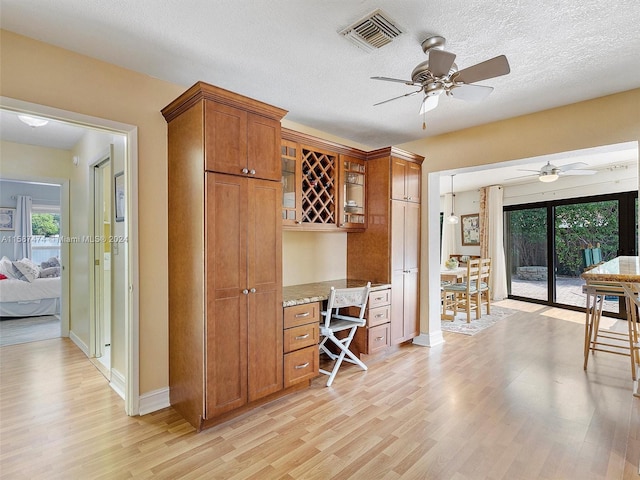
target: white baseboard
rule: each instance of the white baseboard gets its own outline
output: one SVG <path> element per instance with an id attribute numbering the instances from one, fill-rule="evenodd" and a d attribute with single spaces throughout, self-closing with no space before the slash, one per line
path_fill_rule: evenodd
<path id="1" fill-rule="evenodd" d="M 111 377 L 110 384 L 111 388 L 125 401 L 125 378 L 123 374 L 116 370 L 112 368 L 110 374 L 110 379 Z"/>
<path id="2" fill-rule="evenodd" d="M 445 342 L 443 335 L 441 330 L 430 334 L 422 333 L 418 336 L 413 339 L 413 344 L 429 347 L 433 347 L 444 344 Z"/>
<path id="3" fill-rule="evenodd" d="M 169 389 L 170 388 L 166 387 L 140 395 L 139 400 L 139 415 L 144 415 L 170 406 Z"/>
<path id="4" fill-rule="evenodd" d="M 72 331 L 69 332 L 69 337 L 88 358 L 89 356 L 89 349 L 87 345 Z"/>

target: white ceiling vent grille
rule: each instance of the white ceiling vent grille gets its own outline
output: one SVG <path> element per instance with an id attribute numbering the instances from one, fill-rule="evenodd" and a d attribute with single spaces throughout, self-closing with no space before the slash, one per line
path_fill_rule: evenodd
<path id="1" fill-rule="evenodd" d="M 344 36 L 359 47 L 369 51 L 380 48 L 389 43 L 403 32 L 400 27 L 383 12 L 378 9 L 350 26 L 339 32 L 340 34 Z"/>

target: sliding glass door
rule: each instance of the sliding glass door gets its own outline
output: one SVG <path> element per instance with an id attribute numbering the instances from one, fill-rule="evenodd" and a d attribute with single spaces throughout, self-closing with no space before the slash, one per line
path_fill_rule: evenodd
<path id="1" fill-rule="evenodd" d="M 585 267 L 581 249 L 596 247 L 601 249 L 603 262 L 619 255 L 637 255 L 637 191 L 618 194 L 505 207 L 505 239 L 507 255 L 509 297 L 539 303 L 583 310 L 585 303 L 585 296 L 582 291 L 584 281 L 579 277 Z M 621 316 L 625 306 L 615 297 L 605 299 L 604 309 L 613 316 Z"/>

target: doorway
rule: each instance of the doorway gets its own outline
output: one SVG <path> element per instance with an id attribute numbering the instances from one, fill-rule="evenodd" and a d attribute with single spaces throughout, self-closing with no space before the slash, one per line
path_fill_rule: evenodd
<path id="1" fill-rule="evenodd" d="M 130 125 L 0 96 L 0 112 L 10 112 L 17 117 L 17 113 L 40 117 L 53 122 L 80 127 L 88 136 L 87 141 L 81 144 L 84 151 L 67 158 L 72 170 L 62 169 L 69 173 L 64 175 L 68 189 L 63 191 L 63 202 L 70 210 L 70 225 L 63 226 L 65 240 L 62 245 L 63 256 L 68 253 L 69 264 L 62 267 L 68 272 L 68 282 L 63 283 L 63 298 L 70 299 L 62 305 L 68 323 L 62 326 L 62 336 L 68 336 L 88 357 L 95 341 L 90 318 L 94 313 L 93 304 L 89 299 L 93 286 L 94 269 L 87 264 L 94 254 L 94 243 L 87 233 L 93 233 L 92 171 L 97 157 L 88 151 L 96 147 L 95 137 L 101 135 L 116 140 L 116 156 L 111 158 L 111 170 L 122 174 L 123 212 L 122 222 L 111 235 L 119 239 L 117 243 L 111 242 L 111 270 L 118 268 L 118 274 L 111 277 L 117 288 L 111 288 L 111 350 L 110 354 L 111 374 L 110 385 L 124 400 L 125 413 L 136 416 L 140 411 L 138 330 L 139 300 L 137 204 L 137 127 Z M 34 158 L 25 158 L 24 162 L 3 162 L 3 176 L 19 178 L 24 176 L 23 169 L 28 168 L 34 180 L 46 180 L 60 175 L 46 163 L 36 163 Z M 5 141 L 19 143 L 14 140 L 5 138 L 9 130 L 3 121 L 2 137 Z M 113 304 L 118 306 L 117 326 L 114 326 Z M 117 351 L 114 351 L 114 341 L 117 337 Z M 118 251 L 114 258 L 113 249 L 117 247 Z M 113 369 L 117 362 L 117 372 Z"/>

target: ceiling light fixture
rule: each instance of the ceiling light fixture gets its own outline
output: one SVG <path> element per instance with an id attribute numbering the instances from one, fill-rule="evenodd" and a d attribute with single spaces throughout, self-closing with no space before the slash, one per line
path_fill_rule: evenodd
<path id="1" fill-rule="evenodd" d="M 451 176 L 451 185 L 452 203 L 452 207 L 450 216 L 446 219 L 449 224 L 457 224 L 459 221 L 459 217 L 455 215 L 455 200 L 454 185 L 454 181 L 453 177 L 456 175 L 454 174 L 452 175 Z"/>
<path id="2" fill-rule="evenodd" d="M 33 128 L 40 127 L 46 125 L 49 121 L 41 118 L 35 118 L 30 116 L 24 115 L 18 115 L 18 119 L 27 125 Z"/>
<path id="3" fill-rule="evenodd" d="M 542 172 L 539 176 L 539 180 L 542 182 L 548 183 L 556 181 L 559 177 L 558 174 L 554 173 L 550 173 Z"/>

